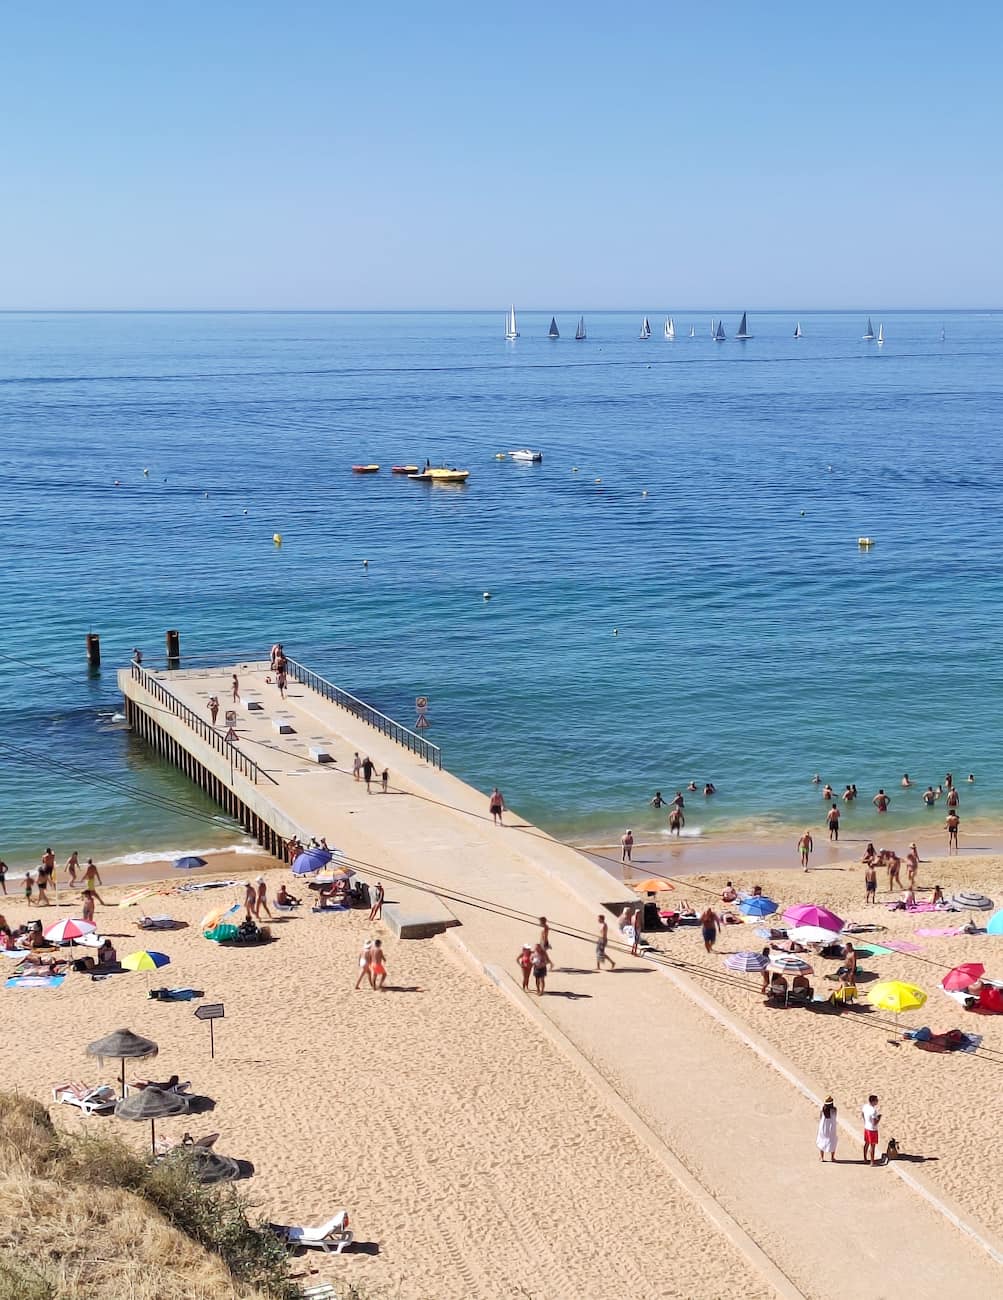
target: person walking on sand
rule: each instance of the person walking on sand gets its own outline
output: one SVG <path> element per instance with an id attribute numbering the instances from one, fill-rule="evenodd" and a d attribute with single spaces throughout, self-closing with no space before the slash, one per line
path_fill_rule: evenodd
<path id="1" fill-rule="evenodd" d="M 839 838 L 839 831 L 840 809 L 834 800 L 827 815 L 827 823 L 830 841 L 838 842 Z"/>
<path id="2" fill-rule="evenodd" d="M 503 824 L 502 817 L 505 807 L 504 799 L 502 794 L 496 785 L 493 789 L 489 798 L 489 810 L 495 824 L 499 826 Z"/>
<path id="3" fill-rule="evenodd" d="M 804 871 L 808 871 L 809 856 L 813 849 L 813 839 L 810 830 L 806 830 L 797 843 L 801 863 Z"/>
<path id="4" fill-rule="evenodd" d="M 267 886 L 265 876 L 259 875 L 256 880 L 257 885 L 255 907 L 255 917 L 260 920 L 262 908 L 266 913 L 270 921 L 272 917 L 267 900 Z"/>
<path id="5" fill-rule="evenodd" d="M 535 985 L 535 990 L 538 996 L 542 996 L 545 991 L 546 979 L 548 967 L 554 966 L 552 960 L 542 943 L 537 943 L 532 954 L 532 969 Z"/>
<path id="6" fill-rule="evenodd" d="M 251 882 L 245 882 L 245 894 L 244 899 L 245 919 L 249 923 L 254 919 L 255 911 L 257 904 L 257 893 L 254 886 Z"/>
<path id="7" fill-rule="evenodd" d="M 607 917 L 603 914 L 599 914 L 597 918 L 599 925 L 599 931 L 596 943 L 596 960 L 597 970 L 601 970 L 603 961 L 608 962 L 611 970 L 615 970 L 615 962 L 607 955 L 608 931 Z"/>
<path id="8" fill-rule="evenodd" d="M 898 855 L 889 849 L 886 853 L 886 862 L 888 877 L 888 887 L 889 891 L 896 889 L 901 888 L 900 870 L 901 862 Z"/>
<path id="9" fill-rule="evenodd" d="M 384 990 L 387 977 L 387 969 L 385 959 L 385 953 L 380 939 L 376 939 L 370 951 L 370 967 L 372 984 L 374 989 Z"/>
<path id="10" fill-rule="evenodd" d="M 716 941 L 718 930 L 718 916 L 712 907 L 708 906 L 702 914 L 700 918 L 701 932 L 706 952 L 712 952 Z"/>
<path id="11" fill-rule="evenodd" d="M 945 821 L 945 827 L 948 832 L 948 854 L 957 854 L 959 850 L 958 841 L 958 833 L 960 822 L 960 817 L 953 808 L 949 813 Z"/>
<path id="12" fill-rule="evenodd" d="M 237 674 L 232 674 L 232 700 L 234 704 L 239 703 L 241 699 L 239 688 L 239 683 Z"/>
<path id="13" fill-rule="evenodd" d="M 627 863 L 631 862 L 632 849 L 634 841 L 632 831 L 629 827 L 621 838 L 622 855 L 621 859 L 623 863 Z"/>
<path id="14" fill-rule="evenodd" d="M 872 861 L 865 868 L 864 882 L 865 880 L 865 903 L 876 904 L 877 871 Z"/>
<path id="15" fill-rule="evenodd" d="M 358 752 L 356 751 L 353 758 L 353 776 L 355 781 L 358 782 L 361 778 L 362 761 Z"/>
<path id="16" fill-rule="evenodd" d="M 373 979 L 371 967 L 371 955 L 373 944 L 371 940 L 366 940 L 358 960 L 359 973 L 355 987 L 358 991 L 363 979 L 367 979 L 372 987 L 373 985 Z"/>
<path id="17" fill-rule="evenodd" d="M 533 966 L 533 955 L 534 949 L 532 944 L 523 944 L 521 951 L 516 959 L 521 971 L 522 979 L 522 990 L 528 993 L 529 989 L 529 982 Z"/>
<path id="18" fill-rule="evenodd" d="M 371 783 L 375 769 L 375 766 L 368 754 L 362 763 L 362 775 L 366 786 L 367 794 L 371 794 Z"/>
<path id="19" fill-rule="evenodd" d="M 213 694 L 209 699 L 207 704 L 207 708 L 210 713 L 211 721 L 211 725 L 215 728 L 220 705 L 219 700 L 217 695 Z"/>
<path id="20" fill-rule="evenodd" d="M 65 869 L 68 874 L 68 883 L 70 887 L 75 886 L 77 873 L 79 869 L 79 856 L 78 851 L 74 850 L 68 859 L 65 865 Z"/>
<path id="21" fill-rule="evenodd" d="M 388 793 L 389 773 L 388 768 L 383 768 L 381 775 L 381 789 L 384 794 Z"/>
<path id="22" fill-rule="evenodd" d="M 37 885 L 38 897 L 37 901 L 39 905 L 52 905 L 47 893 L 49 881 L 47 873 L 44 868 L 40 868 L 37 874 Z"/>
<path id="23" fill-rule="evenodd" d="M 872 1094 L 861 1108 L 864 1130 L 863 1159 L 865 1164 L 876 1165 L 876 1149 L 879 1142 L 879 1128 L 881 1116 L 878 1108 L 879 1100 L 877 1096 Z"/>
<path id="24" fill-rule="evenodd" d="M 381 882 L 377 881 L 374 886 L 372 893 L 372 905 L 368 920 L 370 924 L 382 918 L 382 908 L 385 896 L 385 891 Z"/>
<path id="25" fill-rule="evenodd" d="M 837 1118 L 837 1109 L 830 1094 L 825 1100 L 821 1108 L 816 1140 L 820 1161 L 824 1162 L 826 1153 L 830 1154 L 830 1162 L 835 1163 L 838 1139 Z"/>
<path id="26" fill-rule="evenodd" d="M 879 813 L 887 813 L 890 803 L 890 798 L 881 787 L 872 800 L 873 805 L 876 807 Z"/>

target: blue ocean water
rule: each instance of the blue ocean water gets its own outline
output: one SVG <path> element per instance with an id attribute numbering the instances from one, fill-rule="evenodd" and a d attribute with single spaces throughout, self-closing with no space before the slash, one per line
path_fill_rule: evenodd
<path id="1" fill-rule="evenodd" d="M 884 348 L 861 340 L 866 315 L 802 313 L 803 339 L 793 339 L 794 313 L 752 315 L 753 340 L 712 343 L 709 312 L 675 314 L 677 340 L 637 339 L 641 313 L 587 313 L 588 341 L 573 341 L 577 312 L 558 313 L 561 340 L 545 337 L 551 312 L 520 314 L 521 338 L 504 342 L 501 314 L 0 314 L 4 570 L 0 598 L 0 771 L 5 796 L 0 855 L 34 862 L 41 846 L 108 854 L 234 842 L 236 835 L 211 805 L 116 724 L 114 670 L 136 646 L 161 654 L 165 629 L 180 628 L 185 654 L 265 655 L 271 642 L 409 724 L 416 694 L 431 696 L 432 732 L 450 768 L 485 789 L 498 781 L 511 805 L 555 833 L 583 842 L 664 829 L 649 796 L 712 779 L 720 793 L 689 807 L 688 831 L 769 832 L 820 820 L 815 771 L 839 789 L 852 780 L 864 796 L 843 821 L 866 834 L 878 823 L 868 799 L 880 785 L 893 794 L 891 825 L 923 820 L 919 794 L 897 788 L 904 770 L 922 785 L 976 771 L 978 785 L 963 788 L 962 821 L 999 819 L 1002 701 L 996 640 L 1003 617 L 998 487 L 1003 466 L 1003 313 L 886 314 Z M 470 468 L 466 486 L 431 488 L 389 475 L 390 465 L 429 458 Z M 544 450 L 541 466 L 495 460 L 495 453 L 524 445 Z M 105 669 L 86 674 L 84 635 L 101 633 Z M 357 461 L 381 463 L 380 475 L 352 476 Z"/>

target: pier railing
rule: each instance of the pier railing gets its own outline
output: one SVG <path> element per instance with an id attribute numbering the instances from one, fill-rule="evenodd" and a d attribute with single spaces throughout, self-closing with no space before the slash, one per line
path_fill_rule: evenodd
<path id="1" fill-rule="evenodd" d="M 139 683 L 169 712 L 182 720 L 218 752 L 231 762 L 234 769 L 258 784 L 260 778 L 278 785 L 272 776 L 261 768 L 257 763 L 234 744 L 230 742 L 206 719 L 202 717 L 166 688 L 160 680 L 134 660 L 131 664 L 131 677 Z"/>
<path id="2" fill-rule="evenodd" d="M 351 713 L 437 768 L 442 768 L 441 749 L 425 738 L 385 715 L 303 665 L 290 659 L 287 663 L 287 675 L 294 680 L 312 689 Z"/>

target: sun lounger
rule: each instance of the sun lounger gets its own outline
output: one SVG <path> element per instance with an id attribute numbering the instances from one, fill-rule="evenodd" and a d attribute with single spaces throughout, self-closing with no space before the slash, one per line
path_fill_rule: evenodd
<path id="1" fill-rule="evenodd" d="M 126 1085 L 126 1091 L 140 1091 L 150 1086 L 164 1092 L 175 1093 L 180 1096 L 189 1096 L 191 1087 L 191 1081 L 179 1081 L 178 1076 L 173 1076 L 170 1080 L 163 1082 L 144 1080 L 136 1080 Z"/>
<path id="2" fill-rule="evenodd" d="M 54 1102 L 70 1104 L 76 1106 L 88 1115 L 103 1113 L 113 1110 L 117 1099 L 116 1091 L 109 1085 L 100 1085 L 90 1088 L 79 1082 L 67 1082 L 53 1086 L 52 1093 Z"/>
<path id="3" fill-rule="evenodd" d="M 282 1227 L 273 1225 L 290 1247 L 302 1246 L 322 1249 L 326 1253 L 341 1253 L 354 1239 L 354 1235 L 348 1228 L 348 1215 L 346 1211 L 341 1211 L 326 1223 L 317 1227 L 293 1226 Z"/>
<path id="4" fill-rule="evenodd" d="M 828 1000 L 835 1005 L 845 1005 L 857 1000 L 858 992 L 856 986 L 850 986 L 848 985 L 834 990 L 829 996 Z"/>

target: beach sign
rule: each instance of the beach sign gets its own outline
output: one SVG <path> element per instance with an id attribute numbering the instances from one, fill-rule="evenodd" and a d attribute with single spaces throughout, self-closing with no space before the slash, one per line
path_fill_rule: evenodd
<path id="1" fill-rule="evenodd" d="M 219 1018 L 224 1018 L 224 1003 L 215 1003 L 213 1004 L 204 1004 L 195 1009 L 194 1015 L 198 1020 L 208 1020 L 210 1031 L 210 1057 L 214 1060 L 214 1019 Z"/>
<path id="2" fill-rule="evenodd" d="M 429 703 L 428 697 L 424 695 L 419 695 L 415 700 L 415 704 L 417 716 L 416 718 L 415 729 L 419 731 L 427 729 L 430 724 L 427 715 Z"/>

